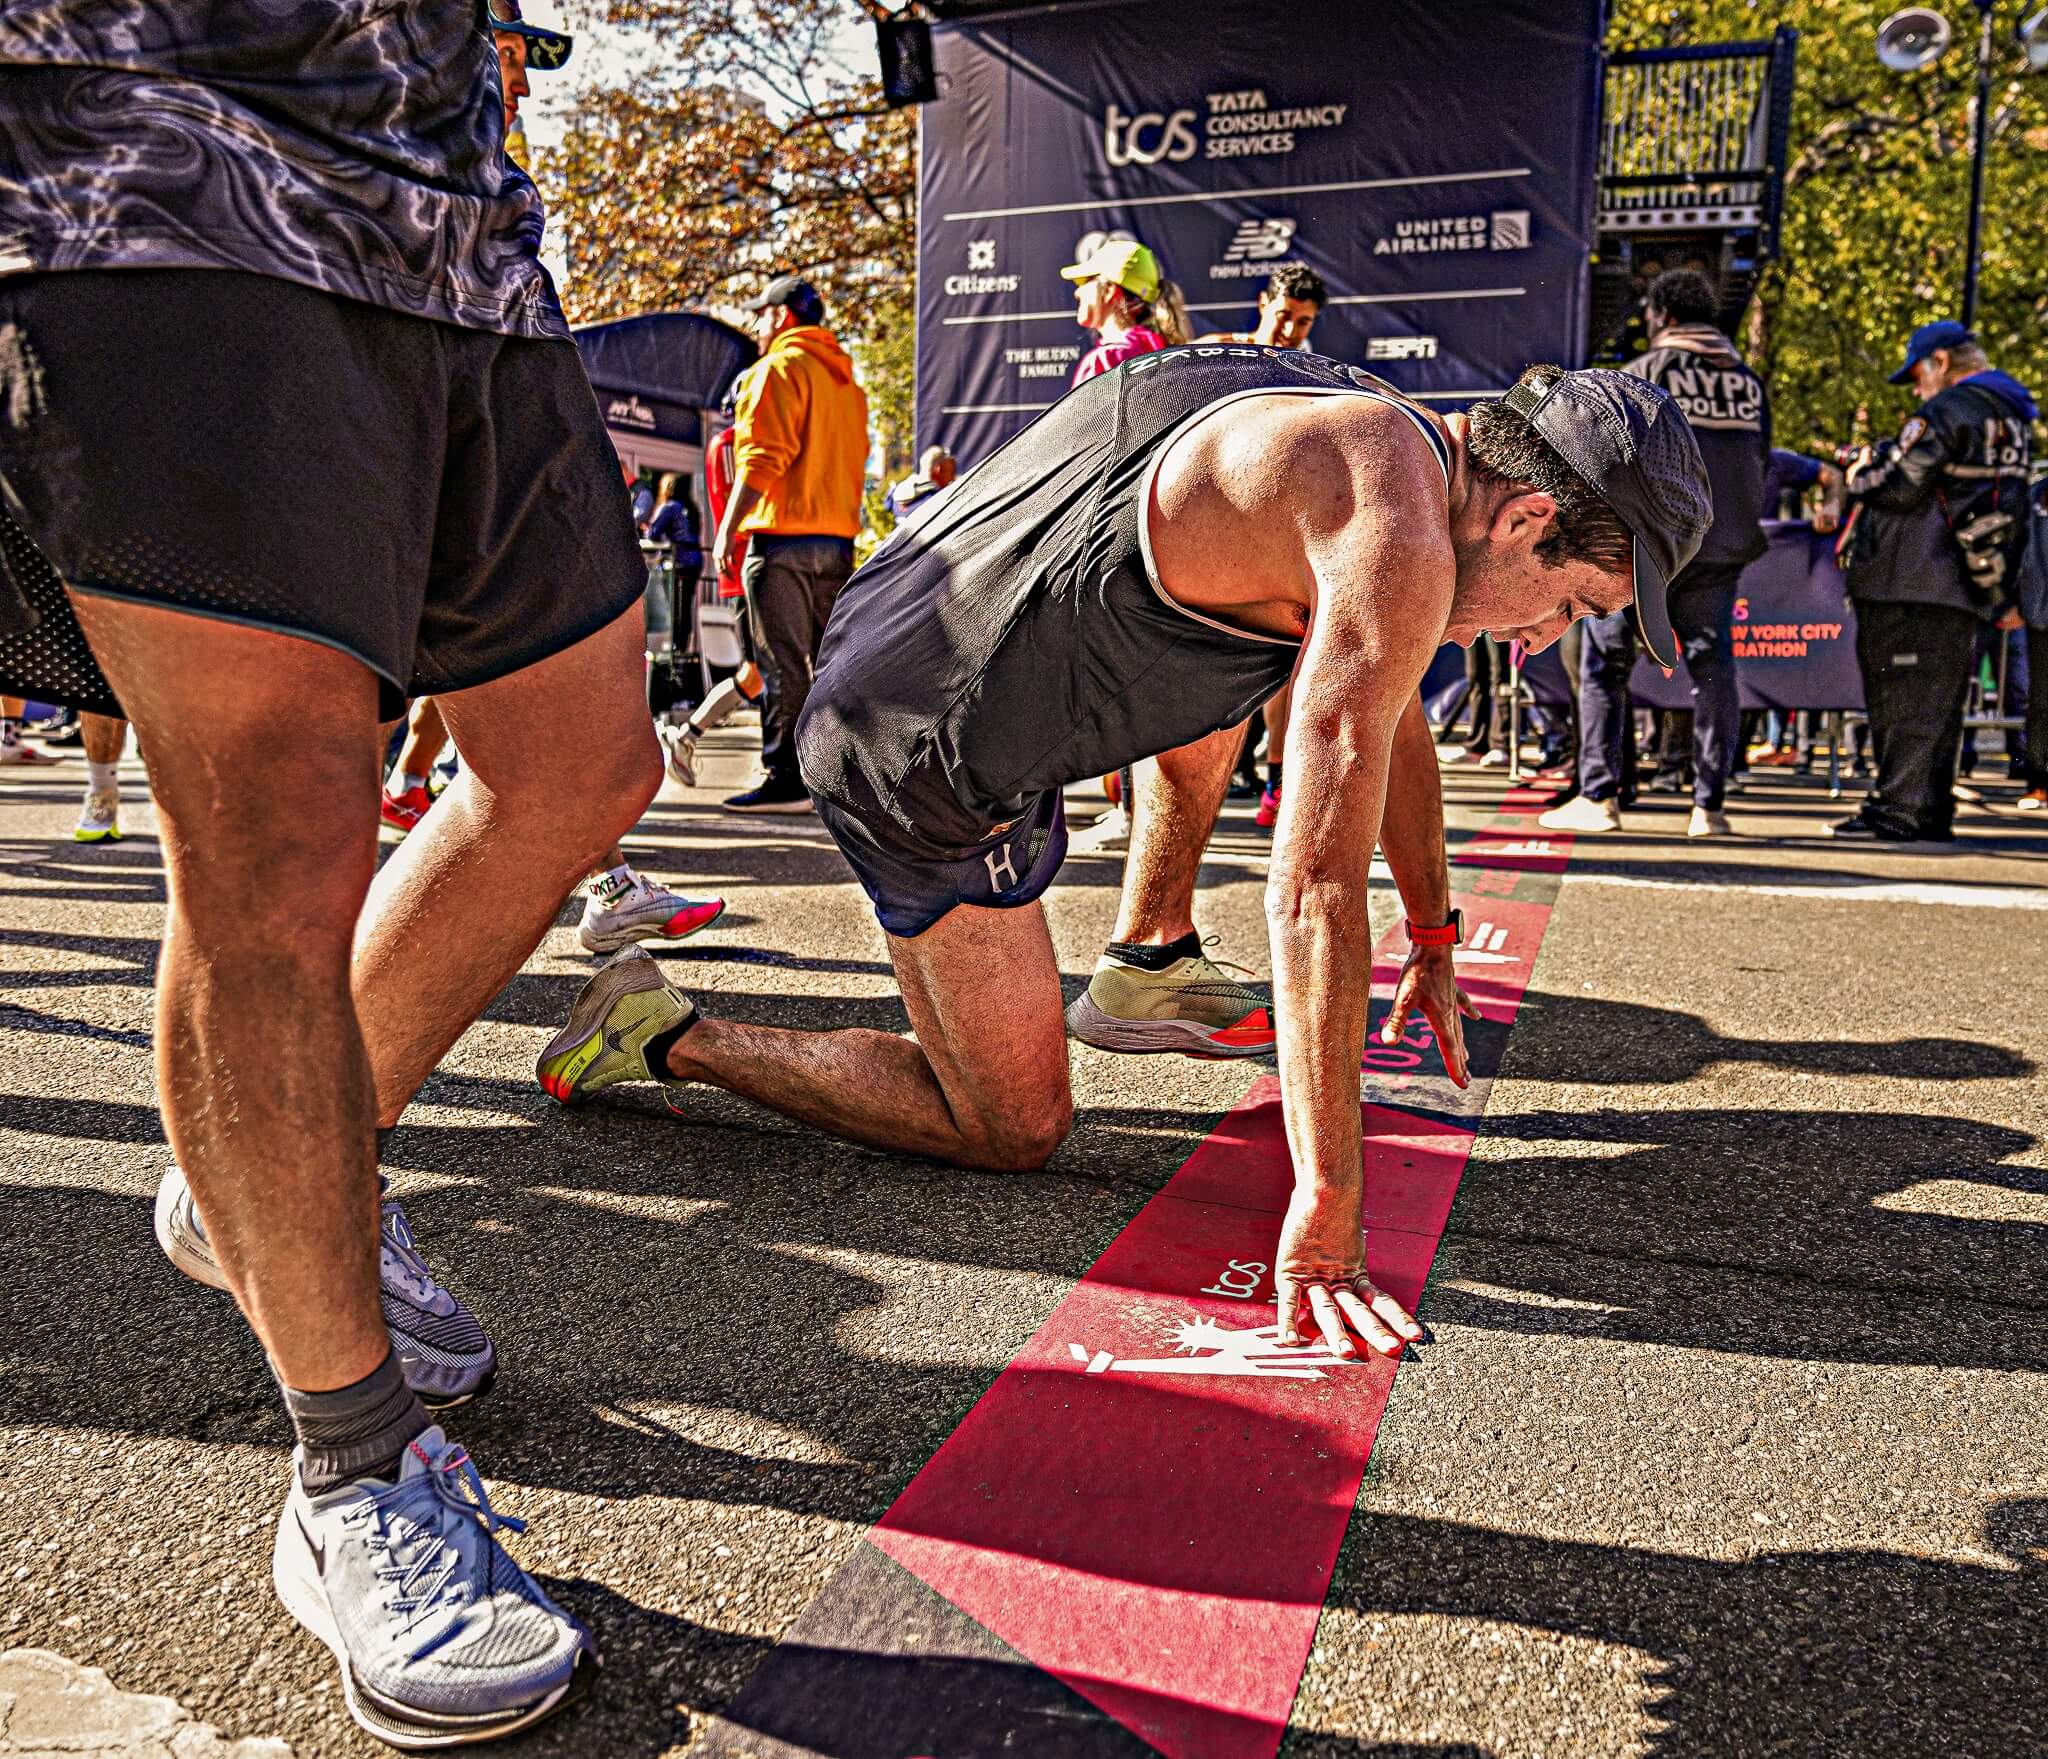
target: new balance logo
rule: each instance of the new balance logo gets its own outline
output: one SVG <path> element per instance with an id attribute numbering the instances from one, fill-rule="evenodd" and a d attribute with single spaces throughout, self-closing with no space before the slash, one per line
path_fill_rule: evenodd
<path id="1" fill-rule="evenodd" d="M 1225 262 L 1267 261 L 1285 256 L 1297 229 L 1297 221 L 1288 218 L 1249 219 L 1239 225 L 1225 253 Z"/>

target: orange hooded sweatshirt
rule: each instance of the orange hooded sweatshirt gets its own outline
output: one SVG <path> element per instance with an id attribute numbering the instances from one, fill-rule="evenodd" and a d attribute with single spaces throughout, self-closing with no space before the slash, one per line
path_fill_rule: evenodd
<path id="1" fill-rule="evenodd" d="M 764 357 L 743 377 L 736 403 L 736 463 L 738 476 L 762 497 L 740 526 L 743 532 L 853 537 L 860 527 L 862 490 L 869 445 L 864 391 L 854 382 L 850 359 L 835 338 L 819 325 L 788 328 L 773 339 Z"/>

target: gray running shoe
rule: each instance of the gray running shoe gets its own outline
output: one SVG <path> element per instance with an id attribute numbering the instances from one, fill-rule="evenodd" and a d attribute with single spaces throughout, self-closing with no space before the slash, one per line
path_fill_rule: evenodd
<path id="1" fill-rule="evenodd" d="M 496 1542 L 498 1530 L 522 1531 L 524 1523 L 494 1512 L 473 1463 L 436 1425 L 407 1445 L 396 1483 L 363 1477 L 315 1497 L 305 1491 L 296 1468 L 273 1548 L 273 1584 L 287 1611 L 334 1654 L 351 1716 L 369 1733 L 402 1750 L 425 1750 L 496 1739 L 539 1722 L 581 1695 L 600 1663 L 587 1630 L 551 1600 Z"/>
<path id="2" fill-rule="evenodd" d="M 1087 989 L 1065 1012 L 1070 1036 L 1100 1049 L 1126 1053 L 1177 1052 L 1207 1058 L 1254 1056 L 1271 1052 L 1277 1039 L 1266 1002 L 1257 991 L 1229 976 L 1202 952 L 1181 959 L 1156 972 L 1102 955 Z"/>
<path id="3" fill-rule="evenodd" d="M 657 730 L 666 754 L 666 771 L 670 778 L 685 787 L 695 786 L 697 779 L 697 748 L 700 735 L 698 729 L 686 721 L 679 726 L 661 725 Z"/>
<path id="4" fill-rule="evenodd" d="M 594 892 L 588 895 L 578 931 L 579 944 L 590 953 L 610 953 L 642 940 L 681 941 L 714 924 L 726 907 L 723 898 L 694 900 L 672 893 L 636 873 L 628 886 L 609 888 L 603 897 Z"/>
<path id="5" fill-rule="evenodd" d="M 381 1204 L 380 1296 L 383 1313 L 405 1380 L 429 1408 L 449 1408 L 466 1403 L 488 1390 L 495 1377 L 495 1349 L 477 1318 L 433 1276 L 418 1251 L 400 1204 L 387 1196 Z M 161 1179 L 155 1207 L 155 1233 L 161 1247 L 176 1268 L 205 1285 L 227 1291 L 229 1284 L 211 1247 L 182 1170 L 173 1164 Z"/>

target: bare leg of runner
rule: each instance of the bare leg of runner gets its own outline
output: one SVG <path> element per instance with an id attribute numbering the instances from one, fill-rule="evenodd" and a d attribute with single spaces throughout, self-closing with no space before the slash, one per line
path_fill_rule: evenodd
<path id="1" fill-rule="evenodd" d="M 539 943 L 569 892 L 639 819 L 661 783 L 661 757 L 640 691 L 641 622 L 638 605 L 607 629 L 508 678 L 436 698 L 464 761 L 457 779 L 385 864 L 371 887 L 355 949 L 355 994 L 375 1084 L 377 1125 L 392 1125 L 428 1073 Z M 488 886 L 488 908 L 477 908 L 480 887 Z M 564 740 L 560 729 L 574 725 L 578 737 Z"/>
<path id="2" fill-rule="evenodd" d="M 1100 1049 L 1126 1053 L 1174 1052 L 1208 1057 L 1264 1054 L 1276 1042 L 1265 999 L 1207 958 L 1193 923 L 1192 906 L 1203 856 L 1230 782 L 1244 731 L 1239 725 L 1136 765 L 1131 837 L 1116 927 L 1083 993 L 1065 1015 L 1071 1036 Z"/>
<path id="3" fill-rule="evenodd" d="M 1267 735 L 1267 768 L 1269 777 L 1277 772 L 1282 763 L 1287 729 L 1291 711 L 1291 684 L 1284 687 L 1268 699 L 1261 711 Z"/>
<path id="4" fill-rule="evenodd" d="M 84 711 L 80 717 L 81 742 L 88 767 L 88 783 L 74 835 L 79 842 L 120 841 L 117 767 L 127 740 L 127 721 Z"/>
<path id="5" fill-rule="evenodd" d="M 119 762 L 125 748 L 128 724 L 125 720 L 87 712 L 80 715 L 81 742 L 85 758 L 90 763 L 111 765 Z"/>
<path id="6" fill-rule="evenodd" d="M 1244 731 L 1239 725 L 1137 764 L 1129 853 L 1113 942 L 1163 946 L 1193 932 L 1192 903 L 1202 859 L 1226 794 Z"/>
<path id="7" fill-rule="evenodd" d="M 920 936 L 888 942 L 916 1039 L 865 1029 L 807 1032 L 702 1018 L 676 1042 L 667 1061 L 672 1075 L 737 1092 L 785 1115 L 858 1142 L 989 1170 L 1032 1170 L 1042 1165 L 1068 1135 L 1072 1111 L 1057 965 L 1041 905 L 1036 902 L 1010 910 L 961 905 Z M 989 1005 L 990 973 L 1002 973 L 1002 1005 Z"/>
<path id="8" fill-rule="evenodd" d="M 308 1393 L 344 1387 L 372 1373 L 392 1350 L 378 1298 L 373 1091 L 350 985 L 350 944 L 374 863 L 376 680 L 363 664 L 317 643 L 100 595 L 73 595 L 78 619 L 143 742 L 169 881 L 169 907 L 157 991 L 156 1072 L 166 1129 L 236 1296 L 285 1384 Z M 225 781 L 260 763 L 295 807 L 287 814 L 254 815 Z"/>
<path id="9" fill-rule="evenodd" d="M 447 732 L 435 697 L 421 697 L 413 703 L 407 719 L 407 731 L 394 763 L 394 781 L 427 783 L 431 775 L 435 760 L 447 740 Z M 404 791 L 401 785 L 390 790 L 395 794 Z"/>

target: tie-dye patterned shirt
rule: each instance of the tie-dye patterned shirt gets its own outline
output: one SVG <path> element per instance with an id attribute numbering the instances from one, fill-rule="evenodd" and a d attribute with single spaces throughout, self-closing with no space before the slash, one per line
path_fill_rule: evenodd
<path id="1" fill-rule="evenodd" d="M 133 267 L 214 267 L 262 273 L 443 322 L 515 335 L 562 337 L 568 333 L 551 281 L 538 259 L 544 216 L 532 181 L 506 157 L 496 48 L 473 0 L 5 0 L 0 5 L 0 273 Z"/>

